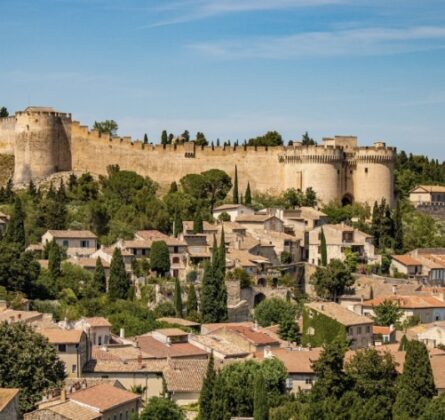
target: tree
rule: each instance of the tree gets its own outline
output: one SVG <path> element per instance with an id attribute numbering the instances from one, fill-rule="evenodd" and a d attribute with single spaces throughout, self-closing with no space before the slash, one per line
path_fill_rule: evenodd
<path id="1" fill-rule="evenodd" d="M 206 375 L 204 378 L 199 399 L 199 419 L 203 420 L 212 419 L 212 403 L 215 387 L 216 373 L 214 365 L 214 359 L 213 352 L 211 352 L 208 363 Z"/>
<path id="2" fill-rule="evenodd" d="M 202 280 L 201 284 L 200 301 L 200 309 L 203 323 L 211 323 L 218 322 L 218 318 L 216 308 L 217 291 L 216 289 L 212 264 L 211 262 L 206 261 L 204 264 L 204 271 Z"/>
<path id="3" fill-rule="evenodd" d="M 175 213 L 174 224 L 173 234 L 176 238 L 182 231 L 183 226 L 181 215 L 179 211 L 178 211 Z"/>
<path id="4" fill-rule="evenodd" d="M 172 400 L 160 397 L 151 397 L 142 412 L 140 413 L 139 418 L 141 420 L 182 420 L 185 418 L 183 413 L 180 407 Z"/>
<path id="5" fill-rule="evenodd" d="M 217 200 L 224 200 L 230 190 L 232 186 L 231 179 L 224 171 L 217 169 L 212 169 L 201 173 L 205 181 L 207 198 L 210 205 L 210 212 L 212 213 L 215 204 Z"/>
<path id="6" fill-rule="evenodd" d="M 345 255 L 345 260 L 344 262 L 347 267 L 351 273 L 355 272 L 357 270 L 358 264 L 358 256 L 357 252 L 353 252 L 351 248 L 349 247 L 347 248 L 346 248 L 344 253 Z"/>
<path id="7" fill-rule="evenodd" d="M 402 315 L 402 310 L 399 306 L 398 303 L 390 300 L 385 300 L 380 304 L 373 308 L 375 314 L 375 318 L 374 320 L 376 325 L 381 326 L 386 326 L 395 325 L 399 320 Z"/>
<path id="8" fill-rule="evenodd" d="M 14 204 L 13 212 L 7 225 L 4 241 L 7 243 L 15 244 L 24 250 L 26 244 L 24 223 L 25 219 L 25 215 L 20 197 L 16 197 Z"/>
<path id="9" fill-rule="evenodd" d="M 401 351 L 407 351 L 408 346 L 409 342 L 409 341 L 404 333 L 400 341 L 398 350 Z"/>
<path id="10" fill-rule="evenodd" d="M 445 395 L 443 394 L 437 398 L 433 399 L 428 403 L 423 411 L 422 415 L 420 416 L 420 420 L 443 420 L 445 417 Z"/>
<path id="11" fill-rule="evenodd" d="M 424 343 L 414 340 L 409 342 L 406 354 L 403 374 L 399 378 L 397 395 L 396 400 L 393 406 L 393 415 L 394 419 L 418 419 L 426 405 L 437 392 L 435 386 L 428 351 Z"/>
<path id="12" fill-rule="evenodd" d="M 244 203 L 247 207 L 248 206 L 252 204 L 252 198 L 250 186 L 250 183 L 248 182 L 245 193 L 244 199 Z"/>
<path id="13" fill-rule="evenodd" d="M 283 145 L 283 142 L 281 134 L 280 134 L 276 131 L 268 131 L 267 133 L 261 136 L 254 138 L 249 139 L 248 144 L 250 146 L 279 146 Z"/>
<path id="14" fill-rule="evenodd" d="M 115 136 L 117 133 L 118 128 L 118 124 L 113 120 L 106 120 L 101 122 L 95 121 L 92 129 L 96 130 L 101 134 L 108 134 L 111 136 Z"/>
<path id="15" fill-rule="evenodd" d="M 232 200 L 233 204 L 239 204 L 239 200 L 238 185 L 238 174 L 237 167 L 235 164 L 235 171 L 233 187 L 233 196 Z"/>
<path id="16" fill-rule="evenodd" d="M 173 181 L 170 186 L 169 194 L 170 193 L 174 193 L 178 191 L 178 187 L 176 181 Z"/>
<path id="17" fill-rule="evenodd" d="M 62 273 L 61 267 L 62 257 L 62 253 L 60 248 L 58 244 L 53 240 L 49 245 L 48 268 L 50 275 L 55 282 L 58 280 Z"/>
<path id="18" fill-rule="evenodd" d="M 37 191 L 36 187 L 34 183 L 31 178 L 31 180 L 29 182 L 27 192 L 30 197 L 34 199 L 35 198 L 37 197 Z"/>
<path id="19" fill-rule="evenodd" d="M 9 116 L 9 113 L 6 107 L 2 106 L 0 109 L 0 118 L 5 118 Z"/>
<path id="20" fill-rule="evenodd" d="M 320 237 L 320 244 L 321 252 L 320 250 L 321 258 L 321 265 L 324 267 L 326 267 L 328 262 L 327 259 L 327 248 L 326 239 L 323 228 L 321 228 Z"/>
<path id="21" fill-rule="evenodd" d="M 315 145 L 317 144 L 314 140 L 314 139 L 310 137 L 307 131 L 302 135 L 301 144 L 307 146 L 311 145 Z"/>
<path id="22" fill-rule="evenodd" d="M 295 322 L 295 318 L 297 311 L 296 305 L 292 303 L 277 297 L 273 297 L 264 300 L 256 306 L 254 316 L 259 325 L 263 327 L 267 327 L 272 325 L 279 324 L 285 319 L 286 321 L 291 318 Z"/>
<path id="23" fill-rule="evenodd" d="M 9 324 L 5 323 L 0 323 L 0 364 L 0 387 L 15 388 L 20 388 L 19 401 L 20 414 L 31 411 L 43 396 L 44 390 L 61 387 L 65 378 L 64 365 L 58 358 L 55 348 L 45 337 L 35 332 L 31 327 L 24 323 Z"/>
<path id="24" fill-rule="evenodd" d="M 120 248 L 116 247 L 114 250 L 111 262 L 110 268 L 109 285 L 108 292 L 110 299 L 126 299 L 128 295 L 128 290 L 130 286 L 130 282 L 126 271 L 124 262 Z"/>
<path id="25" fill-rule="evenodd" d="M 167 131 L 165 130 L 163 130 L 161 136 L 161 144 L 164 145 L 168 144 L 168 138 Z"/>
<path id="26" fill-rule="evenodd" d="M 96 264 L 94 273 L 93 282 L 94 288 L 100 293 L 105 293 L 106 291 L 106 276 L 104 268 L 100 257 L 99 256 L 96 260 Z"/>
<path id="27" fill-rule="evenodd" d="M 311 188 L 313 187 L 308 187 L 305 192 L 305 194 L 303 202 L 303 206 L 311 207 L 315 207 L 317 203 L 317 199 L 316 192 Z"/>
<path id="28" fill-rule="evenodd" d="M 195 144 L 198 146 L 207 146 L 208 144 L 208 142 L 205 136 L 202 132 L 197 132 L 196 137 Z"/>
<path id="29" fill-rule="evenodd" d="M 56 199 L 61 202 L 64 203 L 68 200 L 67 199 L 64 181 L 63 182 L 63 178 L 60 179 L 59 187 L 56 194 Z"/>
<path id="30" fill-rule="evenodd" d="M 175 279 L 174 301 L 176 313 L 176 316 L 182 318 L 183 314 L 183 313 L 182 293 L 180 283 L 178 278 Z"/>
<path id="31" fill-rule="evenodd" d="M 349 270 L 344 263 L 337 259 L 331 259 L 331 260 L 326 267 L 317 267 L 316 271 L 311 277 L 311 281 L 318 296 L 334 301 L 336 301 L 338 297 L 344 293 L 345 289 L 353 284 L 354 280 Z"/>
<path id="32" fill-rule="evenodd" d="M 402 213 L 400 200 L 397 200 L 396 204 L 396 208 L 395 208 L 393 217 L 394 221 L 394 250 L 398 253 L 402 253 L 404 248 L 403 239 L 403 228 Z"/>
<path id="33" fill-rule="evenodd" d="M 148 137 L 147 133 L 145 133 L 143 139 L 143 144 L 147 145 L 148 143 Z"/>
<path id="34" fill-rule="evenodd" d="M 163 241 L 154 241 L 151 248 L 150 253 L 150 263 L 151 269 L 157 273 L 157 275 L 164 276 L 170 272 L 170 259 L 169 250 L 167 244 Z"/>
<path id="35" fill-rule="evenodd" d="M 68 189 L 71 193 L 72 192 L 77 188 L 77 178 L 75 174 L 73 173 L 71 173 L 68 180 Z"/>
<path id="36" fill-rule="evenodd" d="M 202 215 L 200 211 L 201 210 L 197 210 L 194 217 L 193 224 L 193 234 L 203 233 L 203 222 Z"/>
<path id="37" fill-rule="evenodd" d="M 196 292 L 194 284 L 190 284 L 188 293 L 187 306 L 186 305 L 187 311 L 187 315 L 189 315 L 197 312 L 198 309 L 198 305 Z"/>
<path id="38" fill-rule="evenodd" d="M 267 394 L 265 386 L 264 376 L 260 370 L 255 376 L 254 387 L 254 407 L 253 414 L 254 420 L 268 420 L 269 416 L 268 415 L 268 407 Z"/>

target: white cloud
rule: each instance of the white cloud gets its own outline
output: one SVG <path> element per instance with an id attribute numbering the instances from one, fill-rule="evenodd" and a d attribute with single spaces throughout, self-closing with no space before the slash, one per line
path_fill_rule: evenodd
<path id="1" fill-rule="evenodd" d="M 311 32 L 278 37 L 260 37 L 211 42 L 205 42 L 188 45 L 189 47 L 215 57 L 226 58 L 250 58 L 287 59 L 314 56 L 373 55 L 390 54 L 441 48 L 445 47 L 445 27 L 439 26 L 424 26 L 422 27 L 396 28 L 374 28 L 352 29 L 328 32 Z"/>

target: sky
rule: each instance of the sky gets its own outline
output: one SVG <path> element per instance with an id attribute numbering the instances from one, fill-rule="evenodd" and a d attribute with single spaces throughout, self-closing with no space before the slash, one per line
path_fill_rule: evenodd
<path id="1" fill-rule="evenodd" d="M 91 126 L 95 120 L 115 119 L 119 125 L 119 134 L 140 138 L 147 132 L 151 142 L 158 142 L 163 129 L 175 133 L 203 131 L 210 140 L 243 140 L 271 130 L 279 131 L 285 140 L 298 140 L 306 130 L 316 140 L 335 135 L 357 135 L 361 145 L 369 145 L 376 140 L 383 140 L 401 150 L 445 160 L 445 2 L 440 0 L 79 0 L 0 0 L 0 105 L 14 112 L 30 105 L 52 106 L 58 110 L 72 113 L 74 119 Z"/>

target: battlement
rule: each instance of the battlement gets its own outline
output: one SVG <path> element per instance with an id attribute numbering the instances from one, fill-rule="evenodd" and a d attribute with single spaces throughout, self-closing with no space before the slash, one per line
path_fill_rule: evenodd
<path id="1" fill-rule="evenodd" d="M 51 107 L 47 107 L 29 106 L 31 107 L 27 107 L 24 111 L 17 111 L 15 115 L 17 117 L 23 116 L 25 115 L 30 116 L 39 115 L 43 115 L 55 117 L 58 117 L 66 119 L 71 119 L 71 113 L 65 113 L 56 111 Z"/>

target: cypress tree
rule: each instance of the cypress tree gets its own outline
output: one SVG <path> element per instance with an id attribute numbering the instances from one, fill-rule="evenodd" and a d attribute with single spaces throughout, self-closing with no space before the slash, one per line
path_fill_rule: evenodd
<path id="1" fill-rule="evenodd" d="M 66 192 L 64 183 L 63 178 L 60 181 L 59 188 L 57 192 L 56 197 L 59 202 L 65 203 L 67 200 Z"/>
<path id="2" fill-rule="evenodd" d="M 407 346 L 408 348 L 409 341 L 406 336 L 404 333 L 400 341 L 398 350 L 401 351 L 407 351 Z"/>
<path id="3" fill-rule="evenodd" d="M 320 249 L 321 259 L 321 265 L 325 267 L 327 266 L 327 247 L 326 240 L 323 228 L 321 228 L 320 237 L 320 245 L 321 251 Z"/>
<path id="4" fill-rule="evenodd" d="M 168 247 L 165 241 L 153 241 L 150 252 L 150 263 L 151 269 L 155 271 L 159 276 L 165 276 L 165 274 L 169 273 L 170 269 L 170 256 Z"/>
<path id="5" fill-rule="evenodd" d="M 110 299 L 126 299 L 128 295 L 128 291 L 130 286 L 130 282 L 127 275 L 123 258 L 121 252 L 120 248 L 116 247 L 114 250 L 110 268 L 109 286 L 108 291 Z"/>
<path id="6" fill-rule="evenodd" d="M 49 249 L 48 264 L 48 268 L 51 278 L 55 281 L 62 275 L 61 266 L 62 257 L 60 248 L 57 243 L 53 240 L 50 244 Z"/>
<path id="7" fill-rule="evenodd" d="M 264 377 L 260 369 L 255 377 L 254 386 L 254 409 L 253 414 L 254 420 L 268 420 L 268 408 L 267 395 Z"/>
<path id="8" fill-rule="evenodd" d="M 68 181 L 68 189 L 71 193 L 72 192 L 77 188 L 77 178 L 75 174 L 70 174 Z"/>
<path id="9" fill-rule="evenodd" d="M 403 374 L 399 377 L 398 390 L 396 400 L 393 406 L 393 419 L 412 419 L 419 418 L 425 406 L 432 397 L 437 393 L 434 382 L 428 351 L 424 343 L 414 340 L 409 342 L 406 354 Z"/>
<path id="10" fill-rule="evenodd" d="M 163 130 L 161 136 L 161 143 L 162 145 L 166 145 L 168 142 L 168 138 L 167 131 L 165 130 Z"/>
<path id="11" fill-rule="evenodd" d="M 54 200 L 56 199 L 56 193 L 54 189 L 53 181 L 51 179 L 50 184 L 47 193 L 46 197 L 49 199 Z"/>
<path id="12" fill-rule="evenodd" d="M 176 238 L 181 232 L 182 230 L 182 219 L 179 211 L 178 210 L 175 214 L 174 225 L 173 233 Z"/>
<path id="13" fill-rule="evenodd" d="M 5 198 L 8 203 L 12 203 L 14 199 L 15 195 L 14 191 L 13 190 L 13 182 L 11 178 L 9 178 L 7 182 L 5 193 Z"/>
<path id="14" fill-rule="evenodd" d="M 219 248 L 217 245 L 216 238 L 214 235 L 214 240 L 212 254 L 212 270 L 214 279 L 215 291 L 216 322 L 222 322 L 228 320 L 227 303 L 227 291 L 225 283 L 225 245 L 221 244 Z M 223 232 L 221 238 L 224 239 L 224 235 Z"/>
<path id="15" fill-rule="evenodd" d="M 193 283 L 189 287 L 187 303 L 187 315 L 197 312 L 198 308 L 197 298 L 196 291 Z"/>
<path id="16" fill-rule="evenodd" d="M 219 252 L 218 259 L 219 267 L 222 272 L 222 273 L 225 277 L 226 267 L 226 257 L 225 240 L 225 236 L 224 227 L 222 227 L 220 239 Z"/>
<path id="17" fill-rule="evenodd" d="M 202 281 L 200 296 L 200 308 L 202 320 L 203 323 L 213 323 L 218 322 L 217 316 L 216 305 L 216 294 L 215 285 L 212 266 L 211 262 L 206 261 L 204 267 L 204 271 Z"/>
<path id="18" fill-rule="evenodd" d="M 146 132 L 144 135 L 143 141 L 143 145 L 144 143 L 145 145 L 148 144 L 148 136 Z"/>
<path id="19" fill-rule="evenodd" d="M 234 186 L 233 187 L 233 200 L 232 198 L 233 204 L 239 204 L 239 200 L 238 183 L 238 176 L 237 167 L 235 164 Z"/>
<path id="20" fill-rule="evenodd" d="M 183 306 L 182 299 L 181 286 L 178 278 L 175 279 L 174 301 L 176 316 L 182 318 L 183 314 Z"/>
<path id="21" fill-rule="evenodd" d="M 93 279 L 95 289 L 101 293 L 105 293 L 106 291 L 106 276 L 104 268 L 100 257 L 98 257 L 96 261 L 96 264 Z"/>
<path id="22" fill-rule="evenodd" d="M 176 182 L 174 181 L 173 181 L 170 186 L 170 188 L 169 193 L 173 193 L 178 191 L 178 187 Z"/>
<path id="23" fill-rule="evenodd" d="M 252 199 L 250 186 L 250 182 L 248 182 L 247 187 L 245 193 L 244 200 L 244 204 L 247 205 L 247 206 L 252 204 Z"/>
<path id="24" fill-rule="evenodd" d="M 13 212 L 8 223 L 4 240 L 8 243 L 14 243 L 18 245 L 22 249 L 24 249 L 26 241 L 25 238 L 25 230 L 24 226 L 25 216 L 23 209 L 22 203 L 19 197 L 17 196 L 14 203 L 14 207 Z"/>
<path id="25" fill-rule="evenodd" d="M 400 200 L 397 200 L 393 218 L 394 232 L 394 250 L 400 254 L 403 250 L 403 231 L 402 214 L 401 209 Z"/>
<path id="26" fill-rule="evenodd" d="M 378 204 L 376 200 L 373 207 L 372 215 L 371 230 L 373 237 L 374 246 L 378 248 L 380 247 L 380 230 L 381 216 L 382 218 L 380 206 Z"/>
<path id="27" fill-rule="evenodd" d="M 34 183 L 31 178 L 28 185 L 28 189 L 27 191 L 29 196 L 34 199 L 37 195 L 37 190 Z"/>
<path id="28" fill-rule="evenodd" d="M 203 219 L 200 211 L 198 210 L 197 209 L 193 222 L 193 233 L 195 234 L 199 233 L 203 233 Z"/>
<path id="29" fill-rule="evenodd" d="M 199 399 L 199 420 L 208 420 L 212 419 L 213 408 L 212 406 L 214 391 L 216 376 L 216 372 L 214 366 L 214 359 L 213 352 L 211 352 L 209 359 L 205 378 L 204 378 L 202 387 Z"/>

